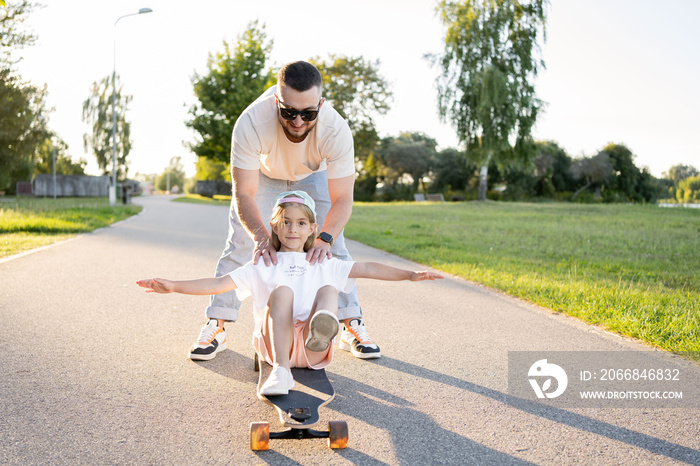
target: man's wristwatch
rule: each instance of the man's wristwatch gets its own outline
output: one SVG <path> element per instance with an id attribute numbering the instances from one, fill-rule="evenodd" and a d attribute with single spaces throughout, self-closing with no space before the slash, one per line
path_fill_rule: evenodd
<path id="1" fill-rule="evenodd" d="M 321 232 L 318 237 L 318 239 L 330 244 L 332 246 L 334 241 L 333 237 L 329 234 L 325 232 Z"/>

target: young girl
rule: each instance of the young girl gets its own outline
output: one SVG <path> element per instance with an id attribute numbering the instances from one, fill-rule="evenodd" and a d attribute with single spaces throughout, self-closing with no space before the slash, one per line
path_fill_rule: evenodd
<path id="1" fill-rule="evenodd" d="M 317 227 L 315 220 L 315 201 L 303 191 L 289 191 L 278 196 L 270 224 L 273 244 L 278 253 L 278 263 L 274 266 L 267 266 L 261 261 L 255 266 L 252 261 L 222 277 L 178 281 L 156 278 L 137 281 L 138 286 L 146 288 L 148 292 L 167 293 L 173 292 L 197 295 L 210 295 L 236 290 L 240 300 L 253 295 L 255 324 L 252 344 L 261 359 L 274 367 L 261 390 L 262 395 L 286 395 L 294 385 L 290 367 L 322 368 L 331 363 L 333 355 L 333 340 L 339 329 L 337 315 L 339 291 L 350 292 L 356 278 L 368 278 L 393 281 L 404 280 L 416 281 L 442 279 L 441 275 L 429 271 L 413 272 L 377 263 L 344 261 L 334 258 L 312 265 L 307 262 L 305 252 L 314 244 Z"/>

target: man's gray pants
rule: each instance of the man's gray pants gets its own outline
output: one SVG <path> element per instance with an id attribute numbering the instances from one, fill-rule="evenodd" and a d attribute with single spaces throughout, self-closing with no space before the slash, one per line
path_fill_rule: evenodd
<path id="1" fill-rule="evenodd" d="M 304 190 L 315 200 L 318 229 L 322 228 L 326 216 L 331 206 L 326 171 L 314 173 L 300 181 L 291 181 L 272 179 L 260 173 L 260 178 L 256 201 L 265 226 L 270 230 L 269 223 L 277 196 L 283 191 Z M 225 248 L 217 264 L 216 277 L 225 275 L 252 260 L 254 248 L 254 243 L 241 223 L 238 214 L 235 198 L 232 198 L 229 219 L 228 237 Z M 220 319 L 226 321 L 236 321 L 241 303 L 234 291 L 211 296 L 210 303 L 206 310 L 206 317 Z M 342 320 L 361 316 L 356 285 L 350 293 L 339 293 L 339 303 L 338 318 Z M 334 257 L 343 260 L 352 260 L 346 247 L 342 231 L 332 244 L 331 251 Z"/>

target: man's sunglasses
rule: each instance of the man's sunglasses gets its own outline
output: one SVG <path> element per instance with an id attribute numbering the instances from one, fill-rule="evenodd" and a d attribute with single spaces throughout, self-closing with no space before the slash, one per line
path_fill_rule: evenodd
<path id="1" fill-rule="evenodd" d="M 302 121 L 312 121 L 316 119 L 320 110 L 321 101 L 319 101 L 318 109 L 312 110 L 297 110 L 283 107 L 281 101 L 280 103 L 278 99 L 278 106 L 280 113 L 281 117 L 286 120 L 294 120 L 300 114 Z"/>

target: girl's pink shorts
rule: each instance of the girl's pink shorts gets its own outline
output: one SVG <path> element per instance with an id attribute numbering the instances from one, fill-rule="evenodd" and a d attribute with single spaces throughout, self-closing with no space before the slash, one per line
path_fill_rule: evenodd
<path id="1" fill-rule="evenodd" d="M 290 355 L 290 359 L 291 367 L 296 367 L 309 368 L 317 370 L 325 367 L 329 365 L 333 358 L 334 339 L 331 343 L 323 360 L 319 363 L 313 366 L 309 363 L 303 333 L 306 322 L 302 321 L 295 321 L 294 326 L 294 332 L 292 348 Z M 268 348 L 262 333 L 262 329 L 254 332 L 252 343 L 254 348 L 261 358 L 271 365 L 273 364 L 272 352 L 272 348 Z"/>

